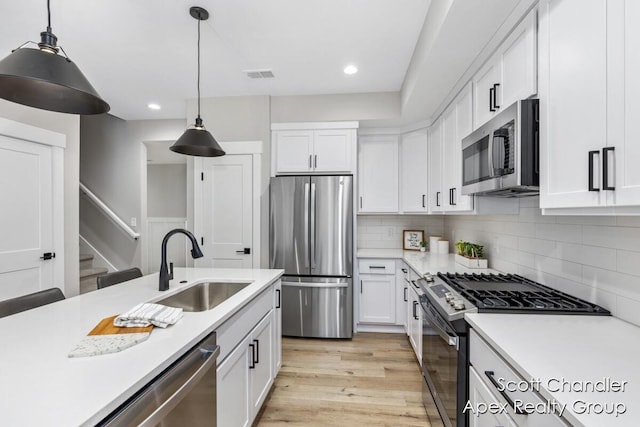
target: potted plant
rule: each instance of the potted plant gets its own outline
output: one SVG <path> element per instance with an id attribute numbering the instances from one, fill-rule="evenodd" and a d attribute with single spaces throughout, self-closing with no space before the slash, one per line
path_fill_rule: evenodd
<path id="1" fill-rule="evenodd" d="M 427 241 L 423 239 L 423 240 L 420 241 L 420 250 L 421 252 L 425 252 L 427 248 Z"/>
<path id="2" fill-rule="evenodd" d="M 456 262 L 468 268 L 487 268 L 488 263 L 484 256 L 483 249 L 485 248 L 481 245 L 463 241 L 458 241 L 455 245 L 457 252 L 455 256 Z"/>

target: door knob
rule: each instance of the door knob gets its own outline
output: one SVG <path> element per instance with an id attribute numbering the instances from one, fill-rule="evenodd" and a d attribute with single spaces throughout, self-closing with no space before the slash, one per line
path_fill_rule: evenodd
<path id="1" fill-rule="evenodd" d="M 251 252 L 250 248 L 245 248 L 242 250 L 236 251 L 236 253 L 241 254 L 251 254 Z"/>

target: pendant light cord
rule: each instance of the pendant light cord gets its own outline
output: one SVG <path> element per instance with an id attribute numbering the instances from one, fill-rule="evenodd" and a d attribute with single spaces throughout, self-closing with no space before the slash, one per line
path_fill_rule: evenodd
<path id="1" fill-rule="evenodd" d="M 197 65 L 198 69 L 197 76 L 197 86 L 198 106 L 198 117 L 200 120 L 200 37 L 201 39 L 200 32 L 200 26 L 201 20 L 199 17 L 198 22 L 198 29 L 197 48 L 198 52 L 197 53 Z"/>
<path id="2" fill-rule="evenodd" d="M 48 22 L 47 31 L 50 32 L 51 32 L 51 19 L 50 4 L 50 0 L 47 0 L 47 12 Z"/>

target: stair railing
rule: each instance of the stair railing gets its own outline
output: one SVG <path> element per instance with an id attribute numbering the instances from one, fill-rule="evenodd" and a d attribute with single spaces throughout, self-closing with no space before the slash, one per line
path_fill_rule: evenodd
<path id="1" fill-rule="evenodd" d="M 85 195 L 86 195 L 88 199 L 106 215 L 117 225 L 121 228 L 132 238 L 136 240 L 140 237 L 140 233 L 137 232 L 133 229 L 123 220 L 99 198 L 92 192 L 83 184 L 79 183 L 80 192 Z"/>

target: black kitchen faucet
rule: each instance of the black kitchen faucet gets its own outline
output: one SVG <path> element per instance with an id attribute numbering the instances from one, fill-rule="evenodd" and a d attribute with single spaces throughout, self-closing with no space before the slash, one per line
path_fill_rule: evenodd
<path id="1" fill-rule="evenodd" d="M 185 235 L 190 239 L 192 246 L 191 254 L 194 259 L 203 257 L 203 254 L 194 235 L 186 229 L 173 229 L 164 236 L 161 249 L 161 263 L 159 277 L 159 291 L 165 291 L 169 289 L 169 282 L 173 277 L 173 269 L 172 267 L 170 273 L 167 266 L 167 257 L 166 253 L 167 249 L 167 244 L 170 237 L 175 234 L 180 233 Z"/>

